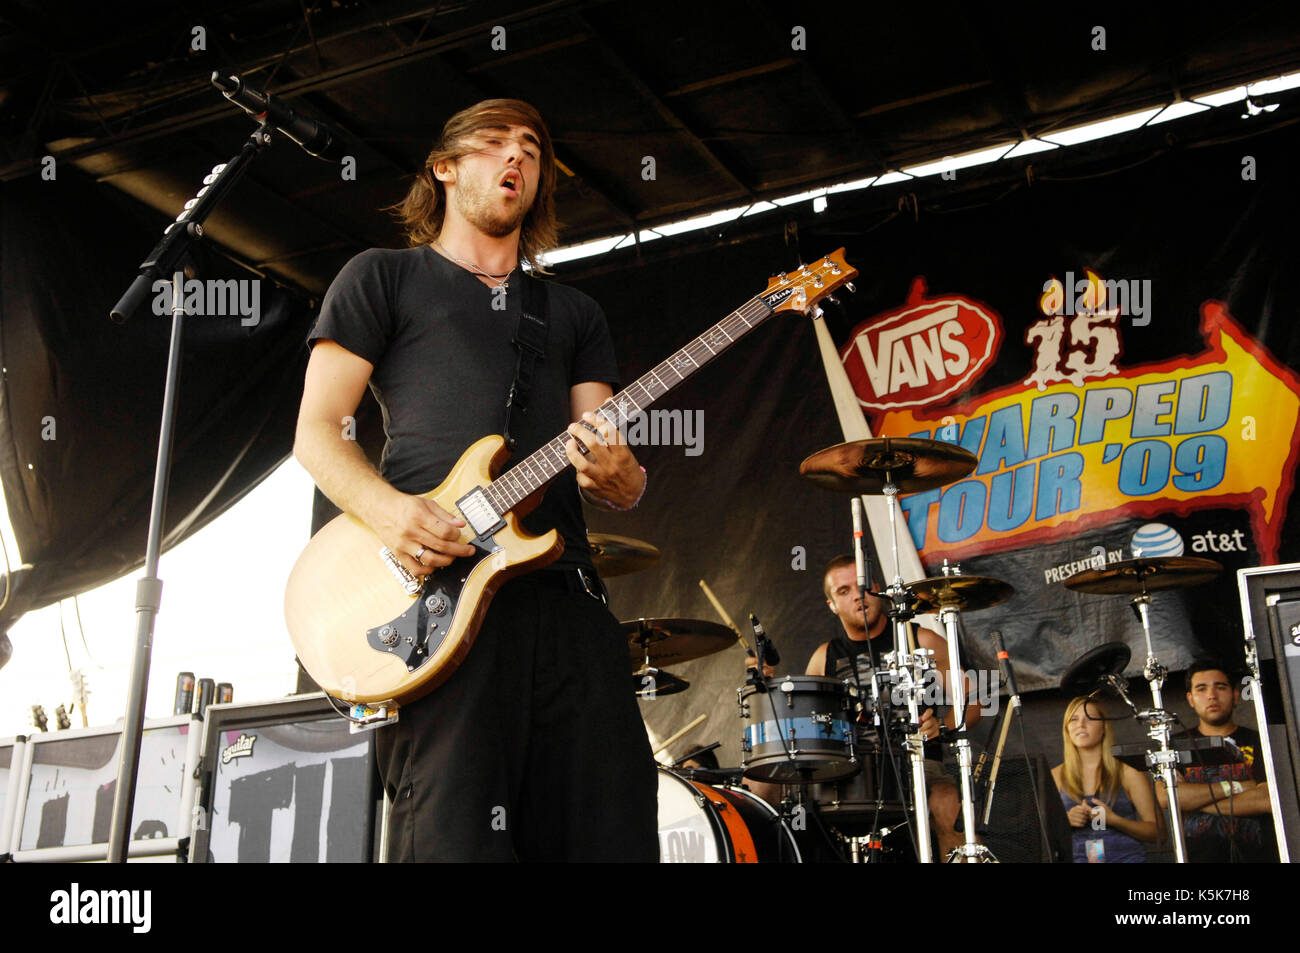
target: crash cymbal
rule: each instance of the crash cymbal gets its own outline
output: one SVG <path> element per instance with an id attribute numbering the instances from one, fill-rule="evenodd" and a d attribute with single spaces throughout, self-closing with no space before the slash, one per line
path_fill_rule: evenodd
<path id="1" fill-rule="evenodd" d="M 905 588 L 914 592 L 923 611 L 936 611 L 949 606 L 965 611 L 974 611 L 991 607 L 1009 599 L 1016 592 L 1011 585 L 991 577 L 955 574 L 927 578 L 906 584 Z"/>
<path id="2" fill-rule="evenodd" d="M 602 578 L 609 578 L 645 569 L 657 562 L 661 553 L 655 546 L 637 539 L 609 534 L 588 532 L 587 536 L 592 552 L 593 565 Z"/>
<path id="3" fill-rule="evenodd" d="M 953 444 L 927 439 L 882 437 L 839 444 L 824 449 L 806 458 L 800 465 L 800 473 L 818 485 L 837 492 L 856 494 L 881 494 L 889 477 L 900 493 L 924 491 L 951 483 L 972 473 L 978 461 L 974 454 Z"/>
<path id="4" fill-rule="evenodd" d="M 638 696 L 647 699 L 679 693 L 690 687 L 689 682 L 666 671 L 652 667 L 646 667 L 632 675 L 633 689 Z"/>
<path id="5" fill-rule="evenodd" d="M 1062 689 L 1072 696 L 1086 695 L 1092 692 L 1106 676 L 1121 674 L 1131 660 L 1131 649 L 1123 642 L 1109 642 L 1093 648 L 1073 662 L 1062 677 L 1061 684 Z"/>
<path id="6" fill-rule="evenodd" d="M 727 626 L 702 620 L 674 618 L 643 619 L 621 622 L 621 627 L 628 637 L 630 656 L 635 666 L 639 667 L 648 660 L 651 665 L 673 664 L 706 656 L 723 650 L 738 642 L 735 632 Z"/>
<path id="7" fill-rule="evenodd" d="M 1103 568 L 1084 571 L 1069 578 L 1063 583 L 1067 589 L 1092 594 L 1120 594 L 1135 595 L 1144 592 L 1196 586 L 1212 580 L 1223 570 L 1222 565 L 1213 560 L 1197 557 L 1143 557 L 1110 564 Z"/>

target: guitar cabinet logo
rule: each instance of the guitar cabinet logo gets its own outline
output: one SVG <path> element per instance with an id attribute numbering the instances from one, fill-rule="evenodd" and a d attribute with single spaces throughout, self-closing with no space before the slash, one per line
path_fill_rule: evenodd
<path id="1" fill-rule="evenodd" d="M 254 744 L 257 739 L 256 735 L 248 735 L 241 733 L 236 740 L 221 751 L 221 760 L 223 764 L 228 764 L 235 759 L 252 756 Z"/>
<path id="2" fill-rule="evenodd" d="M 856 329 L 840 356 L 863 409 L 881 411 L 923 406 L 959 397 L 995 360 L 1002 335 L 999 318 L 982 304 L 963 296 L 926 298 L 924 278 L 916 278 L 904 307 L 875 316 Z"/>

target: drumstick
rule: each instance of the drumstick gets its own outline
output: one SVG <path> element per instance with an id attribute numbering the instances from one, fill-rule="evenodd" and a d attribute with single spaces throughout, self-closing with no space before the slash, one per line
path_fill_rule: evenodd
<path id="1" fill-rule="evenodd" d="M 704 579 L 699 579 L 699 585 L 727 626 L 735 632 L 739 642 L 750 653 L 750 647 L 741 634 L 740 631 L 712 591 Z"/>
<path id="2" fill-rule="evenodd" d="M 701 713 L 695 719 L 661 743 L 652 753 L 655 757 L 690 731 L 705 721 L 708 717 L 707 713 Z"/>

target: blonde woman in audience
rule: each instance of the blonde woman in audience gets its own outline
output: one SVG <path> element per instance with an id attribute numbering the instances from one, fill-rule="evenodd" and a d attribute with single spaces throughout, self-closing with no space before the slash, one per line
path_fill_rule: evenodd
<path id="1" fill-rule="evenodd" d="M 1150 782 L 1144 774 L 1116 759 L 1113 753 L 1113 730 L 1096 702 L 1084 697 L 1076 697 L 1067 706 L 1062 727 L 1063 763 L 1054 768 L 1052 773 L 1073 830 L 1074 863 L 1140 863 L 1146 860 L 1145 843 L 1155 843 L 1159 835 L 1154 793 Z"/>

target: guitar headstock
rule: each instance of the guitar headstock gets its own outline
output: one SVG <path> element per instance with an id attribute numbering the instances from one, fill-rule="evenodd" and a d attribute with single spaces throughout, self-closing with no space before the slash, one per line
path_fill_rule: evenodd
<path id="1" fill-rule="evenodd" d="M 854 290 L 850 283 L 858 274 L 857 270 L 848 265 L 844 259 L 844 247 L 822 258 L 802 266 L 797 270 L 771 278 L 765 291 L 759 296 L 775 312 L 790 310 L 803 313 L 817 313 L 817 304 L 840 287 L 848 285 L 850 291 Z"/>

